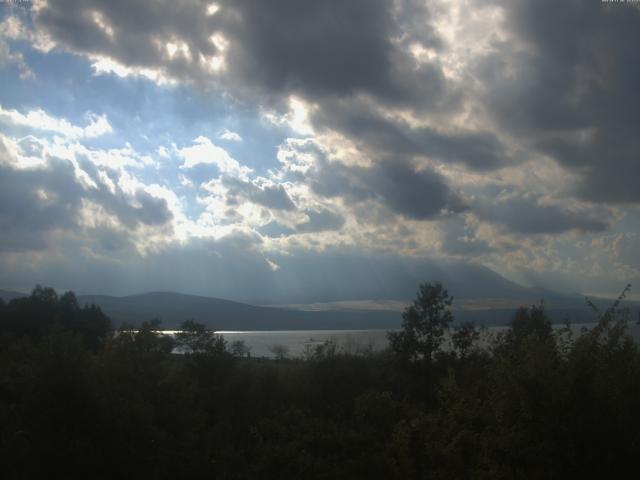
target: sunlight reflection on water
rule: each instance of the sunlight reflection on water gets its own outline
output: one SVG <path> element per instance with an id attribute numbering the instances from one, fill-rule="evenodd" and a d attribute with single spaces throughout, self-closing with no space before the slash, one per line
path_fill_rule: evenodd
<path id="1" fill-rule="evenodd" d="M 306 350 L 312 349 L 329 341 L 335 342 L 339 351 L 350 353 L 360 353 L 368 351 L 377 352 L 387 347 L 388 343 L 387 336 L 388 330 L 287 330 L 285 331 L 216 331 L 224 337 L 230 347 L 234 341 L 242 340 L 249 350 L 252 357 L 261 357 L 274 358 L 273 347 L 284 347 L 289 357 L 302 357 Z M 495 326 L 482 329 L 481 339 L 478 344 L 482 347 L 488 345 L 495 336 L 508 328 L 504 326 Z M 593 327 L 595 323 L 572 324 L 572 330 L 575 336 L 584 328 L 588 329 Z M 634 324 L 629 324 L 629 331 L 636 340 L 640 339 L 640 327 Z M 180 332 L 177 330 L 164 330 L 163 334 L 175 335 Z M 563 324 L 554 324 L 554 329 L 562 328 Z M 448 342 L 446 338 L 443 345 L 446 349 Z"/>

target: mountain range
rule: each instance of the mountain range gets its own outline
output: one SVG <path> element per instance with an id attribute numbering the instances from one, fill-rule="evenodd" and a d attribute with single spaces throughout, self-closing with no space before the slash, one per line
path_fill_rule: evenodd
<path id="1" fill-rule="evenodd" d="M 183 320 L 193 319 L 217 330 L 235 331 L 254 330 L 387 329 L 399 328 L 402 320 L 401 313 L 410 300 L 402 302 L 397 301 L 317 302 L 312 304 L 266 305 L 254 305 L 216 298 L 171 292 L 153 292 L 126 296 L 92 295 L 78 295 L 80 305 L 97 304 L 118 325 L 124 322 L 136 325 L 145 320 L 160 318 L 164 328 L 176 329 Z M 546 310 L 553 321 L 558 322 L 568 319 L 575 323 L 594 321 L 594 316 L 580 295 L 564 295 L 544 290 L 524 288 L 501 277 L 504 288 L 493 289 L 491 297 L 479 295 L 490 293 L 482 288 L 477 292 L 465 291 L 467 295 L 456 298 L 454 302 L 454 316 L 457 321 L 471 321 L 489 326 L 507 324 L 517 307 L 523 305 L 527 306 L 544 299 Z M 26 295 L 20 292 L 0 290 L 0 297 L 6 301 Z M 627 302 L 636 317 L 640 310 L 640 302 Z M 467 285 L 483 285 L 482 278 L 468 279 L 463 282 Z M 595 303 L 602 307 L 608 305 L 610 300 L 594 299 Z"/>

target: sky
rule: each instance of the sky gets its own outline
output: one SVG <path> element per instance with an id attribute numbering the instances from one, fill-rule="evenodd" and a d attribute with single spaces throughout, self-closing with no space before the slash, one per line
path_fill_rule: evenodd
<path id="1" fill-rule="evenodd" d="M 185 0 L 2 0 L 0 12 L 0 288 L 26 291 L 39 283 L 82 293 L 129 294 L 157 289 L 243 300 L 275 303 L 405 298 L 420 282 L 450 271 L 491 284 L 493 272 L 522 285 L 560 291 L 616 295 L 628 283 L 640 285 L 640 6 L 637 2 L 442 0 L 209 1 Z"/>

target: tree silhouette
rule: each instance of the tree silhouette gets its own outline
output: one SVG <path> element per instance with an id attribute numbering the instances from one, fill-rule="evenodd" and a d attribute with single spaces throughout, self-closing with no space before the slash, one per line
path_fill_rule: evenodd
<path id="1" fill-rule="evenodd" d="M 398 332 L 390 332 L 388 337 L 391 349 L 398 356 L 409 361 L 421 360 L 430 364 L 433 355 L 441 346 L 444 334 L 453 320 L 453 316 L 450 310 L 453 300 L 440 282 L 420 284 L 416 300 L 402 314 L 403 318 L 402 331 Z"/>
<path id="2" fill-rule="evenodd" d="M 187 353 L 202 353 L 213 354 L 226 352 L 226 342 L 221 335 L 216 334 L 214 330 L 208 328 L 203 324 L 190 320 L 185 320 L 180 326 L 180 332 L 176 335 L 176 340 L 179 346 Z"/>
<path id="3" fill-rule="evenodd" d="M 286 359 L 289 355 L 289 348 L 285 345 L 276 344 L 269 347 L 269 350 L 277 360 L 282 360 Z"/>
<path id="4" fill-rule="evenodd" d="M 465 322 L 464 323 L 454 328 L 454 332 L 451 336 L 451 342 L 454 349 L 460 357 L 466 357 L 471 351 L 475 342 L 480 338 L 480 332 L 472 322 Z"/>
<path id="5" fill-rule="evenodd" d="M 0 334 L 9 334 L 21 337 L 26 337 L 33 341 L 39 341 L 53 330 L 63 330 L 72 332 L 79 335 L 87 347 L 93 350 L 99 349 L 109 337 L 111 330 L 111 323 L 109 319 L 100 308 L 94 305 L 80 306 L 74 293 L 70 291 L 59 296 L 54 289 L 37 285 L 29 297 L 12 299 L 1 311 L 0 322 Z"/>

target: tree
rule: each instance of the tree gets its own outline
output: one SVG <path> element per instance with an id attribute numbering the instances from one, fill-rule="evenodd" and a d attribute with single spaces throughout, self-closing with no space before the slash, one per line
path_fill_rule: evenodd
<path id="1" fill-rule="evenodd" d="M 403 321 L 401 332 L 390 332 L 388 336 L 391 349 L 397 356 L 410 361 L 423 360 L 429 364 L 434 353 L 440 348 L 445 331 L 449 329 L 449 324 L 454 320 L 450 309 L 453 299 L 440 282 L 420 284 L 416 300 L 402 313 Z"/>
<path id="2" fill-rule="evenodd" d="M 160 319 L 154 318 L 154 319 L 143 321 L 137 331 L 132 331 L 130 326 L 123 326 L 120 335 L 123 345 L 127 343 L 126 338 L 133 334 L 133 341 L 132 345 L 135 351 L 144 353 L 163 354 L 171 353 L 174 347 L 174 342 L 171 336 L 160 334 L 161 323 Z"/>
<path id="3" fill-rule="evenodd" d="M 39 342 L 54 329 L 69 331 L 81 336 L 86 346 L 95 351 L 101 347 L 111 334 L 111 322 L 98 306 L 92 305 L 81 308 L 74 293 L 70 291 L 59 296 L 54 289 L 37 285 L 30 296 L 12 299 L 3 309 L 0 318 L 0 332 L 28 338 L 35 343 Z"/>
<path id="4" fill-rule="evenodd" d="M 190 320 L 186 320 L 180 324 L 180 332 L 177 334 L 176 339 L 181 348 L 187 353 L 191 353 L 222 354 L 226 353 L 226 341 L 222 335 L 216 334 L 214 330 L 208 328 L 203 324 Z"/>
<path id="5" fill-rule="evenodd" d="M 237 357 L 241 357 L 250 356 L 250 347 L 247 346 L 244 340 L 238 340 L 232 341 L 231 348 L 231 354 Z"/>
<path id="6" fill-rule="evenodd" d="M 472 350 L 474 344 L 480 337 L 480 331 L 476 329 L 475 325 L 470 322 L 465 322 L 454 328 L 454 332 L 451 337 L 452 345 L 457 354 L 462 358 L 466 357 Z"/>
<path id="7" fill-rule="evenodd" d="M 277 344 L 269 347 L 269 350 L 274 356 L 277 360 L 283 360 L 289 357 L 289 347 L 285 345 Z"/>
<path id="8" fill-rule="evenodd" d="M 550 337 L 552 333 L 552 328 L 551 323 L 545 313 L 543 301 L 538 305 L 533 305 L 528 309 L 524 307 L 520 307 L 515 313 L 510 325 L 512 334 L 518 341 L 529 336 L 533 336 L 538 339 L 542 340 Z"/>

